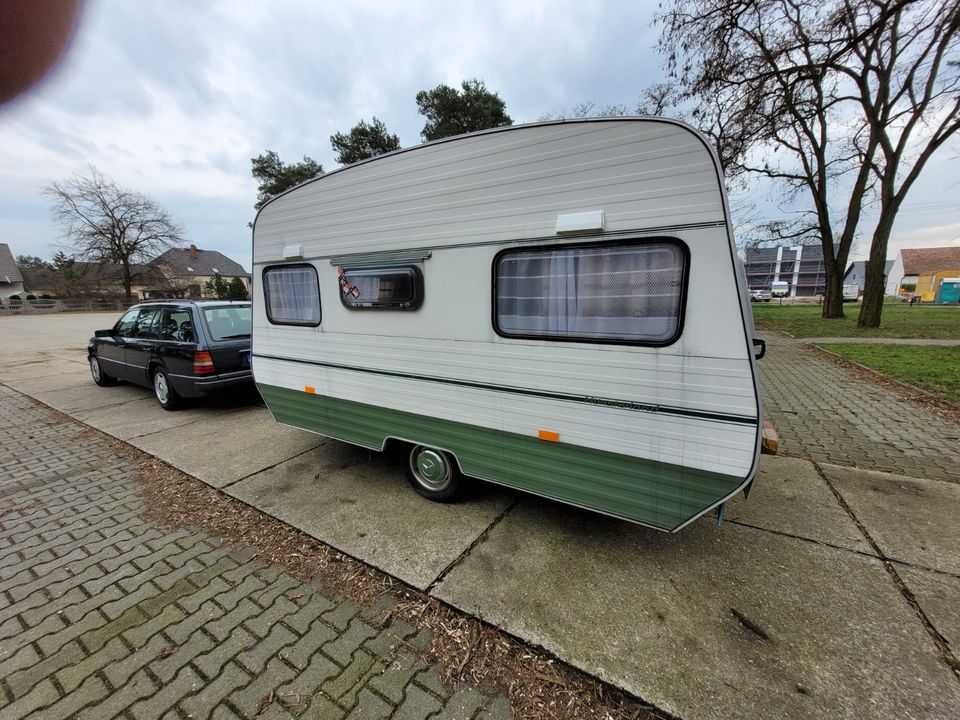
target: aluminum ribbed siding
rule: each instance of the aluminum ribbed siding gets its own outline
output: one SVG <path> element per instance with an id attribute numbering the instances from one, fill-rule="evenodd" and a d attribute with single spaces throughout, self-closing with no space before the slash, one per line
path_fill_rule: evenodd
<path id="1" fill-rule="evenodd" d="M 254 264 L 278 259 L 284 245 L 302 244 L 309 254 L 337 254 L 554 236 L 557 214 L 603 208 L 607 232 L 724 221 L 723 202 L 710 155 L 696 136 L 678 126 L 662 123 L 612 122 L 608 123 L 574 123 L 524 127 L 428 145 L 375 159 L 308 183 L 266 205 L 259 215 L 253 254 Z"/>
<path id="2" fill-rule="evenodd" d="M 280 196 L 262 208 L 254 228 L 254 372 L 275 415 L 283 422 L 377 448 L 388 436 L 426 443 L 430 438 L 403 436 L 411 428 L 438 435 L 437 422 L 450 424 L 458 450 L 476 456 L 476 448 L 463 438 L 508 438 L 501 463 L 466 462 L 482 477 L 665 529 L 675 529 L 741 487 L 755 472 L 759 430 L 759 400 L 749 340 L 745 289 L 738 286 L 723 193 L 713 156 L 700 137 L 681 125 L 660 121 L 621 120 L 523 126 L 420 146 L 331 173 Z M 491 297 L 493 256 L 503 248 L 571 241 L 555 237 L 557 214 L 603 210 L 605 231 L 575 241 L 669 237 L 689 247 L 690 261 L 684 328 L 677 342 L 661 348 L 502 338 L 493 331 Z M 425 302 L 416 312 L 356 312 L 342 307 L 332 257 L 422 249 Z M 284 246 L 302 245 L 304 258 L 318 271 L 323 319 L 319 328 L 271 325 L 263 310 L 262 270 L 282 262 Z M 564 451 L 544 451 L 536 438 L 539 427 L 558 431 Z M 572 460 L 562 482 L 551 459 L 568 453 L 599 462 Z M 355 411 L 336 418 L 309 413 L 344 402 Z M 616 482 L 597 481 L 611 461 L 619 469 Z M 309 385 L 316 395 L 300 403 L 285 391 L 303 395 Z M 684 473 L 708 480 L 684 489 Z M 648 409 L 590 403 L 597 398 Z M 392 431 L 380 420 L 408 418 Z"/>

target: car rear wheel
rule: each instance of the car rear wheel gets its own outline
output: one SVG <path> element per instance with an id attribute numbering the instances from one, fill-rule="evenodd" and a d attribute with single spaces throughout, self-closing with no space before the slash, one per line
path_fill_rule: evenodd
<path id="1" fill-rule="evenodd" d="M 172 411 L 178 408 L 181 404 L 181 399 L 173 387 L 165 370 L 159 368 L 154 372 L 153 379 L 153 386 L 155 395 L 160 405 L 163 409 Z"/>
<path id="2" fill-rule="evenodd" d="M 409 482 L 420 495 L 436 502 L 451 502 L 455 500 L 462 486 L 462 476 L 452 455 L 441 450 L 423 445 L 410 446 L 404 457 L 404 466 Z"/>
<path id="3" fill-rule="evenodd" d="M 92 378 L 97 385 L 103 387 L 112 386 L 116 384 L 116 379 L 110 376 L 103 370 L 98 358 L 94 355 L 89 355 L 89 362 Z"/>

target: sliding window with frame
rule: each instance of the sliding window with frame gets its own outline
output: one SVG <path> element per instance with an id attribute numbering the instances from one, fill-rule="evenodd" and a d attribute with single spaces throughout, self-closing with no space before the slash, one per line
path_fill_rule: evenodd
<path id="1" fill-rule="evenodd" d="M 398 310 L 416 310 L 423 303 L 423 278 L 421 270 L 414 266 L 350 269 L 338 268 L 341 301 L 348 309 L 365 310 L 373 309 Z"/>
<path id="2" fill-rule="evenodd" d="M 669 345 L 679 337 L 682 327 L 689 256 L 686 246 L 675 238 L 649 241 L 543 246 L 501 251 L 494 259 L 494 300 L 493 319 L 496 332 L 503 337 L 657 346 Z"/>

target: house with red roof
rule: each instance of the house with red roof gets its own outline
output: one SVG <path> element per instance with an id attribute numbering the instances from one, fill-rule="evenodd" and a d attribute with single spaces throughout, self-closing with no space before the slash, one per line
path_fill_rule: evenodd
<path id="1" fill-rule="evenodd" d="M 923 302 L 935 302 L 940 285 L 946 280 L 960 278 L 960 246 L 903 249 L 898 254 L 887 277 L 886 295 L 917 296 Z"/>

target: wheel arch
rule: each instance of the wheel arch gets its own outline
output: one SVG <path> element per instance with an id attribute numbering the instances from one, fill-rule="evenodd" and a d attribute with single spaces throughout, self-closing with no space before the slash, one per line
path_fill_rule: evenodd
<path id="1" fill-rule="evenodd" d="M 456 470 L 462 475 L 467 476 L 464 470 L 461 462 L 455 451 L 447 447 L 440 446 L 430 442 L 424 442 L 396 436 L 386 436 L 381 446 L 381 452 L 391 452 L 404 451 L 408 452 L 415 447 L 420 446 L 440 450 L 449 455 L 453 460 L 456 466 Z"/>

